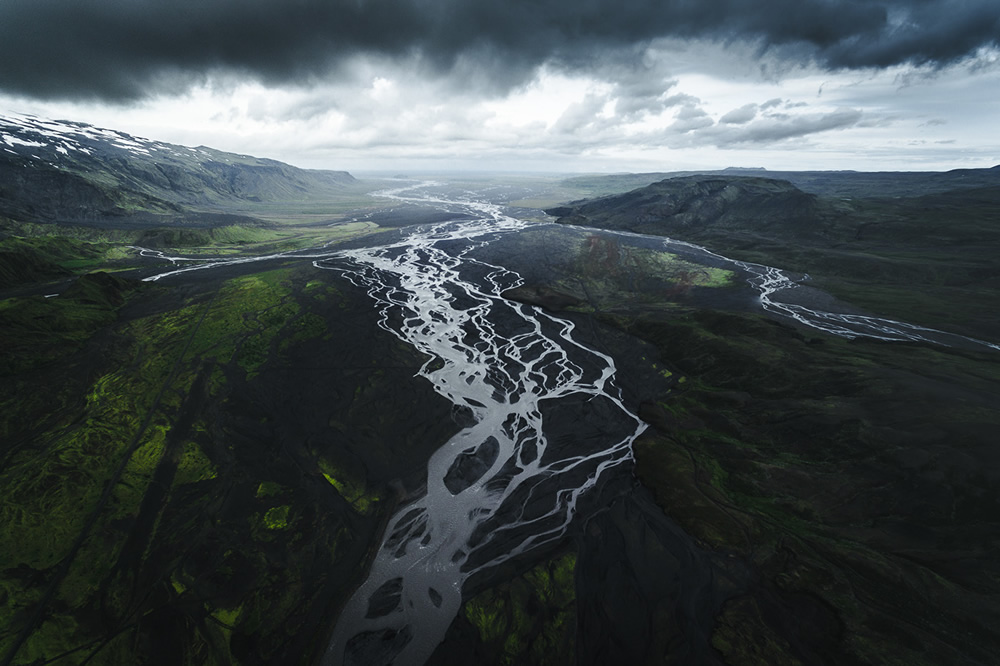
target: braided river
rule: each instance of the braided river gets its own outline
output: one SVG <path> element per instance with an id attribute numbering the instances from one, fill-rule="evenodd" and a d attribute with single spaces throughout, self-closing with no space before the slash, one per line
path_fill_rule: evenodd
<path id="1" fill-rule="evenodd" d="M 471 195 L 468 200 L 437 195 L 434 184 L 424 183 L 378 193 L 389 200 L 440 209 L 447 221 L 408 228 L 386 244 L 345 250 L 328 247 L 253 257 L 200 261 L 135 247 L 141 255 L 171 261 L 175 268 L 145 278 L 150 281 L 193 270 L 281 258 L 312 258 L 315 268 L 334 271 L 368 293 L 376 305 L 381 327 L 429 357 L 419 372 L 451 405 L 461 429 L 428 460 L 425 492 L 404 502 L 390 519 L 365 578 L 341 611 L 322 664 L 423 664 L 430 657 L 460 609 L 465 581 L 532 550 L 565 537 L 580 500 L 608 471 L 631 461 L 633 441 L 646 427 L 624 404 L 613 358 L 578 342 L 571 321 L 501 296 L 524 282 L 518 273 L 475 257 L 475 251 L 503 237 L 539 225 L 509 216 L 500 205 Z M 1000 349 L 998 345 L 869 315 L 824 311 L 793 296 L 807 277 L 794 280 L 780 269 L 732 260 L 683 241 L 588 229 L 626 239 L 631 236 L 686 258 L 735 270 L 755 292 L 760 309 L 834 335 Z"/>

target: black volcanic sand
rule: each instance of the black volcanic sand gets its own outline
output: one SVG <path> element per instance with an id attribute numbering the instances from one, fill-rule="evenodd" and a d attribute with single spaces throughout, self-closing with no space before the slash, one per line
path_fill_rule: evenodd
<path id="1" fill-rule="evenodd" d="M 620 466 L 585 497 L 568 538 L 470 581 L 464 606 L 431 663 L 908 663 L 995 663 L 1000 652 L 999 462 L 994 444 L 1000 421 L 1000 356 L 922 345 L 848 341 L 766 319 L 753 310 L 754 293 L 738 281 L 662 256 L 647 242 L 622 243 L 594 231 L 541 227 L 497 242 L 475 255 L 520 271 L 527 284 L 510 295 L 574 320 L 577 338 L 615 358 L 625 402 L 651 426 L 635 445 L 636 467 Z M 415 372 L 426 359 L 379 327 L 372 302 L 362 290 L 306 261 L 279 261 L 187 273 L 149 285 L 98 273 L 79 280 L 55 300 L 28 295 L 5 301 L 0 320 L 6 343 L 0 385 L 0 478 L 5 539 L 0 544 L 0 660 L 111 663 L 309 663 L 321 656 L 339 608 L 362 577 L 384 520 L 407 495 L 421 491 L 427 457 L 466 421 Z"/>
<path id="2" fill-rule="evenodd" d="M 85 277 L 58 299 L 24 298 L 0 313 L 8 345 L 2 385 L 5 548 L 0 550 L 5 614 L 0 655 L 6 664 L 67 656 L 74 664 L 90 658 L 98 663 L 307 663 L 322 653 L 337 610 L 362 577 L 367 556 L 379 539 L 380 525 L 401 498 L 422 486 L 426 458 L 457 429 L 449 404 L 414 374 L 426 359 L 378 327 L 371 299 L 331 271 L 317 270 L 304 261 L 184 273 L 151 286 L 100 274 Z M 74 470 L 63 461 L 82 461 Z"/>
<path id="3" fill-rule="evenodd" d="M 730 311 L 709 309 L 690 292 L 668 306 L 635 295 L 620 272 L 634 263 L 621 253 L 619 271 L 606 271 L 607 278 L 588 277 L 586 246 L 580 254 L 514 242 L 518 249 L 505 255 L 510 268 L 525 266 L 531 283 L 509 295 L 570 317 L 590 343 L 614 355 L 627 398 L 651 426 L 635 444 L 637 486 L 625 478 L 611 479 L 591 501 L 597 508 L 576 533 L 576 658 L 579 663 L 882 663 L 995 663 L 1000 655 L 1000 457 L 994 444 L 1000 427 L 1000 355 L 925 345 L 842 339 L 767 319 L 740 306 Z M 475 606 L 458 621 L 439 655 L 473 654 L 487 664 L 527 658 L 551 629 L 542 610 L 526 611 L 531 622 L 508 620 L 504 627 L 525 629 L 525 638 L 487 650 L 480 609 Z M 651 382 L 651 366 L 662 379 Z"/>

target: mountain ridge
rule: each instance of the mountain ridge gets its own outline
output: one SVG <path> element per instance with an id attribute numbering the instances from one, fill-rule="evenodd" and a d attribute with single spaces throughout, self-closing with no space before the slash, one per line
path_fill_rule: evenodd
<path id="1" fill-rule="evenodd" d="M 678 234 L 685 238 L 698 239 L 708 234 L 722 231 L 744 233 L 765 232 L 782 232 L 800 235 L 829 235 L 836 220 L 847 212 L 846 206 L 803 191 L 788 181 L 758 176 L 741 176 L 693 175 L 666 179 L 625 193 L 605 196 L 548 209 L 546 213 L 558 218 L 560 223 L 602 227 L 653 235 Z"/>
<path id="2" fill-rule="evenodd" d="M 872 172 L 852 170 L 814 171 L 793 171 L 732 167 L 719 170 L 698 170 L 575 176 L 561 181 L 566 186 L 585 187 L 598 193 L 611 194 L 624 192 L 668 179 L 696 176 L 732 177 L 745 175 L 787 181 L 807 193 L 849 199 L 857 197 L 868 198 L 885 198 L 912 197 L 949 191 L 1000 185 L 1000 165 L 987 168 L 957 169 L 942 172 L 924 171 L 886 171 Z"/>
<path id="3" fill-rule="evenodd" d="M 251 213 L 256 204 L 319 198 L 337 194 L 356 181 L 347 171 L 304 170 L 275 160 L 230 153 L 202 146 L 194 148 L 140 138 L 119 131 L 100 128 L 80 122 L 47 120 L 29 116 L 0 116 L 0 215 L 29 222 L 98 224 L 111 221 L 133 224 L 197 224 L 207 215 L 233 212 L 234 207 Z"/>

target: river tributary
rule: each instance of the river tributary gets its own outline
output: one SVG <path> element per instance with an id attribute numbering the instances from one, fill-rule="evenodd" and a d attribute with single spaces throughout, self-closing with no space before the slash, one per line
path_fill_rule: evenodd
<path id="1" fill-rule="evenodd" d="M 516 232 L 526 225 L 492 204 L 423 198 L 414 194 L 406 200 L 441 204 L 475 214 L 478 219 L 424 226 L 392 245 L 344 252 L 332 260 L 315 262 L 319 268 L 332 267 L 369 292 L 380 308 L 382 326 L 430 357 L 420 373 L 463 414 L 469 425 L 438 449 L 428 462 L 426 493 L 402 507 L 392 519 L 366 579 L 343 610 L 324 663 L 370 664 L 375 663 L 421 664 L 432 654 L 461 606 L 463 584 L 470 576 L 563 536 L 573 518 L 578 498 L 596 483 L 605 471 L 630 459 L 632 441 L 646 426 L 622 404 L 613 359 L 574 341 L 573 323 L 501 297 L 501 292 L 521 284 L 517 273 L 469 257 L 469 252 L 501 234 Z M 387 195 L 403 199 L 402 190 Z"/>
<path id="2" fill-rule="evenodd" d="M 502 297 L 502 293 L 523 283 L 517 272 L 475 258 L 475 250 L 533 224 L 506 215 L 500 206 L 486 201 L 431 195 L 435 188 L 427 183 L 379 193 L 386 198 L 433 207 L 455 214 L 456 220 L 407 228 L 393 242 L 339 252 L 335 247 L 251 257 L 202 261 L 135 247 L 141 254 L 188 265 L 145 278 L 149 280 L 220 266 L 293 257 L 314 259 L 315 267 L 335 271 L 368 293 L 376 304 L 382 327 L 429 357 L 419 374 L 454 405 L 454 414 L 465 427 L 434 453 L 427 464 L 426 492 L 401 506 L 391 519 L 365 579 L 342 610 L 323 664 L 423 664 L 441 641 L 461 606 L 463 585 L 470 577 L 565 536 L 580 499 L 607 471 L 630 460 L 632 442 L 646 427 L 623 403 L 613 359 L 576 341 L 573 322 Z M 686 242 L 657 238 L 665 250 L 738 270 L 756 291 L 762 309 L 834 335 L 980 346 L 1000 346 L 900 322 L 865 315 L 816 310 L 786 297 L 801 283 L 778 269 L 732 260 Z M 625 237 L 633 234 L 588 230 Z"/>

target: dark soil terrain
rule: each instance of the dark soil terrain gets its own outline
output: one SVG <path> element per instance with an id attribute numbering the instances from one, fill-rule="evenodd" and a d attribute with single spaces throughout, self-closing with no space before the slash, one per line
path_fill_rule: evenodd
<path id="1" fill-rule="evenodd" d="M 421 491 L 427 457 L 468 419 L 414 375 L 426 359 L 381 328 L 370 297 L 337 274 L 292 257 L 181 274 L 152 283 L 137 280 L 165 264 L 122 250 L 143 234 L 161 247 L 231 256 L 298 246 L 323 234 L 337 243 L 373 241 L 370 228 L 401 226 L 411 212 L 385 206 L 349 215 L 343 227 L 274 228 L 241 224 L 174 229 L 157 224 L 115 230 L 6 221 L 0 247 L 0 526 L 0 664 L 309 664 L 320 659 L 340 607 L 362 577 L 385 520 L 405 497 Z M 526 285 L 505 295 L 572 319 L 578 339 L 614 357 L 625 401 L 650 426 L 635 444 L 635 467 L 609 475 L 587 499 L 566 539 L 471 582 L 462 610 L 431 663 L 992 664 L 1000 660 L 1000 463 L 995 447 L 1000 421 L 1000 353 L 834 337 L 760 314 L 753 292 L 733 266 L 665 251 L 659 240 L 547 224 L 476 249 L 475 257 L 519 271 Z M 856 201 L 758 177 L 721 180 L 713 175 L 566 207 L 565 222 L 689 238 L 723 254 L 809 273 L 813 283 L 863 310 L 997 341 L 999 204 L 993 187 Z M 414 221 L 437 222 L 439 214 L 425 210 Z"/>
<path id="2" fill-rule="evenodd" d="M 642 303 L 623 285 L 621 297 L 588 301 L 600 323 L 627 332 L 656 346 L 661 364 L 680 378 L 668 395 L 644 402 L 640 414 L 652 427 L 635 443 L 636 475 L 671 519 L 703 549 L 702 560 L 718 570 L 700 589 L 706 604 L 716 603 L 708 639 L 721 663 L 993 663 L 1000 657 L 998 563 L 1000 552 L 1000 462 L 994 445 L 1000 424 L 1000 354 L 967 352 L 935 346 L 840 339 L 730 308 L 706 308 L 704 301 L 678 302 L 670 309 Z M 994 188 L 923 196 L 901 201 L 868 201 L 838 218 L 826 202 L 781 183 L 693 177 L 556 211 L 567 222 L 691 238 L 729 256 L 781 265 L 782 260 L 815 265 L 815 283 L 840 286 L 839 295 L 876 312 L 993 338 L 998 310 L 996 236 L 1000 229 Z M 764 189 L 776 189 L 789 206 L 788 216 L 758 217 L 750 203 Z M 581 306 L 527 295 L 555 309 Z M 677 623 L 663 632 L 684 634 Z"/>
<path id="3" fill-rule="evenodd" d="M 0 315 L 6 341 L 3 391 L 4 585 L 3 662 L 94 661 L 101 663 L 303 663 L 321 653 L 333 614 L 360 574 L 381 522 L 400 496 L 419 487 L 425 458 L 456 429 L 447 404 L 413 375 L 425 360 L 377 326 L 366 296 L 325 270 L 294 264 L 250 274 L 199 273 L 179 286 L 142 284 L 100 272 L 84 276 L 58 298 L 31 297 L 7 300 Z"/>
<path id="4" fill-rule="evenodd" d="M 1000 340 L 1000 271 L 996 248 L 1000 246 L 1000 168 L 993 169 L 920 176 L 909 190 L 909 178 L 897 179 L 895 191 L 906 191 L 909 196 L 850 198 L 807 192 L 786 181 L 769 178 L 703 175 L 666 179 L 633 191 L 548 210 L 563 223 L 665 236 L 696 242 L 727 257 L 774 266 L 809 275 L 814 285 L 846 301 L 879 314 L 993 341 Z M 959 177 L 966 187 L 940 192 Z M 857 173 L 844 176 L 848 184 L 861 180 Z M 838 183 L 833 173 L 823 182 Z"/>

